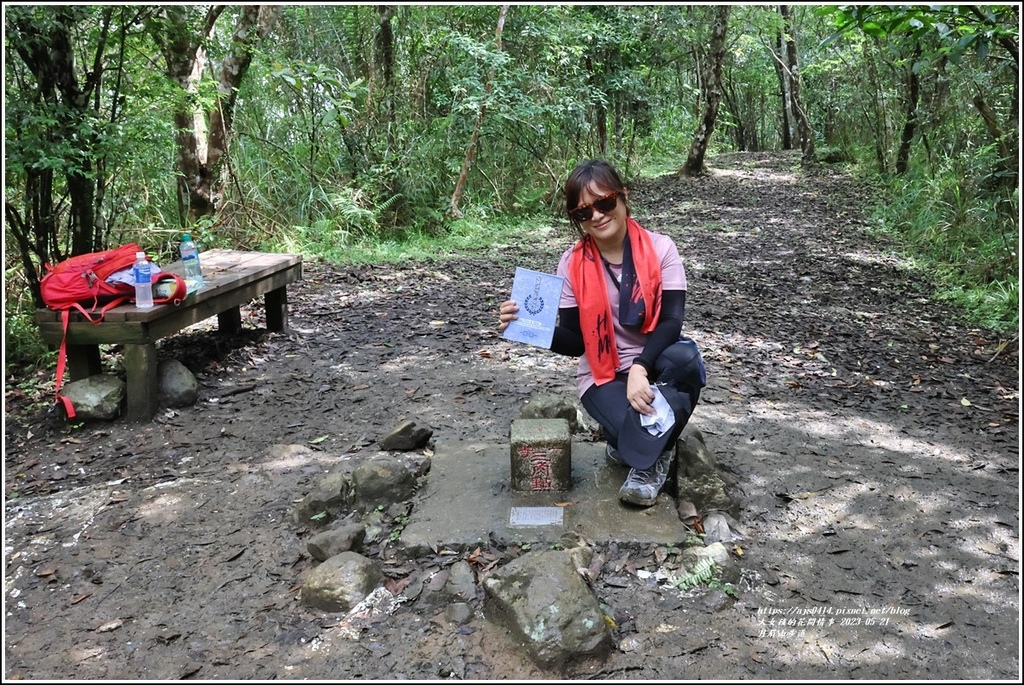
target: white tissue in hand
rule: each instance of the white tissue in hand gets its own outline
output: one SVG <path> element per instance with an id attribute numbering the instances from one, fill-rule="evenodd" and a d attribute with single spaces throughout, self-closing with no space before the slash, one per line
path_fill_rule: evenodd
<path id="1" fill-rule="evenodd" d="M 659 437 L 673 426 L 675 419 L 673 410 L 657 385 L 651 385 L 650 387 L 655 396 L 651 404 L 656 413 L 652 416 L 641 414 L 640 417 L 641 425 L 646 428 L 651 435 Z"/>

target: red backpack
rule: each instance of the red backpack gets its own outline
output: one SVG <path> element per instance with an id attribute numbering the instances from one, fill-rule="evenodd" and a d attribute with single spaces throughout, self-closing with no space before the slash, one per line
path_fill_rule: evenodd
<path id="1" fill-rule="evenodd" d="M 133 267 L 137 252 L 143 251 L 135 242 L 108 250 L 73 256 L 53 266 L 45 264 L 46 274 L 40 279 L 40 291 L 44 304 L 50 309 L 61 312 L 64 334 L 59 351 L 56 372 L 56 399 L 64 405 L 68 419 L 76 415 L 69 399 L 60 395 L 66 360 L 66 339 L 71 310 L 76 310 L 92 323 L 100 323 L 109 309 L 134 301 L 134 285 L 108 280 L 112 274 Z M 186 284 L 180 276 L 165 272 L 153 274 L 153 283 L 173 281 L 169 296 L 159 297 L 154 288 L 154 304 L 180 304 L 186 297 Z"/>
<path id="2" fill-rule="evenodd" d="M 65 310 L 76 309 L 92 322 L 100 321 L 108 309 L 128 302 L 134 294 L 133 286 L 120 283 L 108 283 L 106 279 L 116 272 L 130 267 L 134 264 L 136 253 L 142 249 L 134 242 L 110 250 L 73 256 L 53 266 L 45 264 L 46 273 L 40 281 L 41 296 L 45 305 L 52 310 Z"/>

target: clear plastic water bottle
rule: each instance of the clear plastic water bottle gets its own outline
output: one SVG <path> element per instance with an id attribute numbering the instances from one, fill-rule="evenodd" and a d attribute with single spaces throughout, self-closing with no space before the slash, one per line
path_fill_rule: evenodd
<path id="1" fill-rule="evenodd" d="M 183 233 L 180 248 L 180 253 L 184 269 L 184 277 L 188 294 L 197 291 L 204 287 L 204 281 L 200 265 L 198 249 L 195 243 L 192 239 L 189 233 Z"/>
<path id="2" fill-rule="evenodd" d="M 146 258 L 145 252 L 136 252 L 136 260 L 133 266 L 133 275 L 135 291 L 135 303 L 137 308 L 144 309 L 152 308 L 154 306 L 151 276 L 151 267 L 150 263 Z"/>

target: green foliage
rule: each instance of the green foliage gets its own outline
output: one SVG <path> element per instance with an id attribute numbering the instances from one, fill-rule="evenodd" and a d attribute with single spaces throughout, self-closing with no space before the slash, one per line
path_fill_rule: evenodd
<path id="1" fill-rule="evenodd" d="M 564 176 L 579 160 L 599 156 L 613 160 L 628 178 L 674 171 L 693 142 L 712 7 L 696 5 L 512 5 L 498 46 L 496 38 L 497 5 L 284 5 L 272 39 L 254 47 L 253 63 L 239 89 L 227 162 L 209 172 L 229 179 L 217 213 L 190 227 L 179 224 L 176 114 L 215 102 L 215 74 L 229 48 L 230 31 L 218 24 L 208 36 L 198 35 L 207 6 L 21 6 L 7 8 L 5 34 L 5 201 L 24 220 L 39 255 L 5 251 L 6 323 L 8 358 L 30 359 L 44 349 L 33 338 L 24 261 L 40 263 L 52 250 L 67 252 L 82 217 L 93 217 L 101 245 L 135 240 L 163 259 L 174 259 L 180 232 L 188 229 L 204 247 L 282 249 L 332 261 L 374 261 L 482 249 L 509 231 L 547 230 L 559 210 Z M 948 289 L 983 322 L 1013 324 L 1017 298 L 1018 184 L 1014 164 L 1019 148 L 1017 76 L 1012 55 L 1020 37 L 1012 6 L 799 6 L 794 7 L 803 96 L 821 156 L 871 168 L 888 192 L 880 217 L 948 281 Z M 736 6 L 730 19 L 722 105 L 709 153 L 781 146 L 781 99 L 776 71 L 779 16 L 775 6 Z M 24 57 L 36 48 L 54 48 L 65 34 L 75 58 L 69 78 L 91 90 L 85 99 L 47 98 Z M 167 49 L 202 43 L 207 60 L 194 93 L 163 73 Z M 478 124 L 479 132 L 456 222 L 451 217 L 452 194 Z M 71 214 L 72 180 L 88 179 L 90 212 Z M 910 169 L 902 180 L 889 177 L 906 131 L 910 134 Z M 919 77 L 920 95 L 912 129 L 905 128 L 910 75 Z M 52 199 L 53 211 L 31 215 L 43 187 Z M 5 244 L 17 246 L 8 220 Z"/>
<path id="2" fill-rule="evenodd" d="M 688 570 L 684 570 L 677 576 L 671 580 L 671 584 L 680 590 L 684 591 L 701 586 L 705 586 L 712 589 L 719 589 L 735 599 L 738 595 L 737 587 L 723 581 L 721 575 L 721 567 L 710 557 L 702 557 Z"/>
<path id="3" fill-rule="evenodd" d="M 923 177 L 883 179 L 883 195 L 873 212 L 882 231 L 892 237 L 920 262 L 921 268 L 933 275 L 942 297 L 964 308 L 969 318 L 979 325 L 1006 333 L 1019 327 L 1019 256 L 1018 247 L 1019 188 L 996 193 L 984 186 L 986 176 L 976 176 L 982 185 L 970 182 L 971 172 L 958 165 L 947 169 L 934 178 Z M 976 158 L 973 163 L 983 166 L 985 160 Z"/>
<path id="4" fill-rule="evenodd" d="M 34 318 L 34 308 L 8 298 L 5 302 L 4 336 L 5 362 L 5 373 L 9 374 L 13 369 L 35 366 L 47 366 L 55 362 L 55 354 L 41 340 Z"/>

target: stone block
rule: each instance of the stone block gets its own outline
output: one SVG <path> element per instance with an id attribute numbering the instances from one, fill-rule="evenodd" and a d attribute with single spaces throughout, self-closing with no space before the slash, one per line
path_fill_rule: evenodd
<path id="1" fill-rule="evenodd" d="M 510 430 L 511 488 L 518 492 L 567 491 L 571 489 L 572 481 L 571 448 L 571 435 L 567 419 L 518 419 L 513 421 Z"/>

